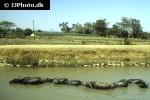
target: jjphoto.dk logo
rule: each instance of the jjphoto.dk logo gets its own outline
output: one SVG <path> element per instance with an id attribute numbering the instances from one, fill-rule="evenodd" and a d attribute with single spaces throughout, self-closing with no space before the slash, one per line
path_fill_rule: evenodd
<path id="1" fill-rule="evenodd" d="M 21 2 L 19 3 L 9 3 L 11 4 L 7 3 L 4 3 L 4 7 L 7 8 L 12 7 L 10 8 L 14 8 L 17 7 L 15 8 L 20 7 L 22 8 L 23 7 L 31 7 L 32 8 L 37 7 L 41 8 L 39 7 L 44 7 L 44 4 L 40 2 L 36 3 L 38 4 L 27 3 L 25 4 Z"/>
<path id="2" fill-rule="evenodd" d="M 50 10 L 50 0 L 11 0 L 13 1 L 9 0 L 0 0 L 0 10 Z"/>

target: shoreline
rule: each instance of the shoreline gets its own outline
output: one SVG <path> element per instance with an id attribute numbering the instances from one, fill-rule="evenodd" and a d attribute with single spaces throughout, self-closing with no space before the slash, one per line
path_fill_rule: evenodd
<path id="1" fill-rule="evenodd" d="M 118 66 L 145 66 L 149 67 L 150 65 L 150 45 L 128 45 L 130 46 L 124 45 L 0 45 L 0 63 L 4 63 L 7 65 L 17 67 L 97 67 Z"/>

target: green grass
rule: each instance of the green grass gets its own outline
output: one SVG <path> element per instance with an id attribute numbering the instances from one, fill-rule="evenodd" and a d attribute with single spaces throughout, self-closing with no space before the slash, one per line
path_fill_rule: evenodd
<path id="1" fill-rule="evenodd" d="M 149 43 L 150 45 L 150 40 L 134 39 L 132 38 L 128 40 L 131 41 L 131 45 L 125 46 L 127 45 L 122 45 L 124 44 L 124 40 L 123 38 L 119 38 L 111 37 L 110 38 L 104 37 L 98 37 L 94 35 L 77 34 L 51 33 L 45 32 L 41 32 L 39 33 L 35 33 L 39 35 L 37 36 L 36 36 L 34 41 L 34 37 L 30 37 L 30 36 L 23 39 L 15 38 L 16 39 L 6 38 L 0 38 L 0 58 L 1 56 L 0 62 L 5 62 L 14 66 L 14 67 L 17 66 L 28 67 L 28 65 L 34 67 L 69 67 L 88 66 L 92 66 L 95 64 L 101 64 L 105 63 L 105 66 L 110 61 L 115 63 L 119 63 L 123 62 L 124 64 L 128 65 L 136 63 L 145 63 L 149 64 L 150 60 L 150 48 Z"/>
<path id="2" fill-rule="evenodd" d="M 32 44 L 41 45 L 82 45 L 80 44 L 89 45 L 123 45 L 124 43 L 124 39 L 122 38 L 117 38 L 109 37 L 111 38 L 103 37 L 98 37 L 94 35 L 78 34 L 72 33 L 68 34 L 64 33 L 53 33 L 43 32 L 39 32 L 35 34 L 39 34 L 35 37 L 35 41 L 34 42 L 34 37 L 27 37 L 23 39 L 15 38 L 16 39 L 6 38 L 0 38 L 0 45 L 34 45 Z M 131 42 L 131 44 L 136 45 L 148 45 L 150 44 L 150 40 L 134 39 L 133 38 L 128 40 L 132 41 Z"/>

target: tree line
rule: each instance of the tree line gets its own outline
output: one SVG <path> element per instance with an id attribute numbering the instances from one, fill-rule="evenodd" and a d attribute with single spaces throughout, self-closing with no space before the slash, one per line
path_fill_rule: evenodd
<path id="1" fill-rule="evenodd" d="M 28 28 L 24 30 L 18 27 L 14 28 L 16 26 L 15 23 L 7 21 L 1 21 L 0 24 L 0 37 L 2 38 L 6 37 L 19 38 L 23 38 L 27 36 L 30 36 L 32 34 L 32 30 L 29 28 Z"/>
<path id="2" fill-rule="evenodd" d="M 122 17 L 120 22 L 116 22 L 116 23 L 112 25 L 113 26 L 109 28 L 108 25 L 110 24 L 105 20 L 107 19 L 100 19 L 95 21 L 97 22 L 87 22 L 83 24 L 85 25 L 79 24 L 81 23 L 72 24 L 72 26 L 70 27 L 68 26 L 68 22 L 63 22 L 59 24 L 59 28 L 60 27 L 62 32 L 68 33 L 72 33 L 87 34 L 94 34 L 98 36 L 108 37 L 113 36 L 111 37 L 127 38 L 137 38 L 146 39 L 150 37 L 150 34 L 146 32 L 144 32 L 141 25 L 140 20 L 131 18 L 123 17 Z"/>
<path id="3" fill-rule="evenodd" d="M 79 23 L 74 24 L 73 23 L 71 27 L 68 26 L 68 22 L 63 22 L 59 24 L 60 27 L 62 32 L 69 33 L 87 34 L 93 34 L 98 36 L 107 37 L 111 37 L 128 38 L 135 38 L 146 39 L 150 38 L 150 33 L 146 32 L 144 32 L 140 22 L 140 20 L 131 18 L 123 17 L 122 17 L 120 22 L 116 22 L 116 23 L 111 26 L 113 27 L 108 27 L 109 23 L 106 19 L 101 19 L 97 20 L 94 22 L 87 22 L 83 24 L 83 25 Z M 32 30 L 30 28 L 24 29 L 24 30 L 18 27 L 16 27 L 15 23 L 7 21 L 1 21 L 0 24 L 0 37 L 2 37 L 23 38 L 32 34 Z M 38 32 L 41 32 L 41 30 L 38 30 Z"/>

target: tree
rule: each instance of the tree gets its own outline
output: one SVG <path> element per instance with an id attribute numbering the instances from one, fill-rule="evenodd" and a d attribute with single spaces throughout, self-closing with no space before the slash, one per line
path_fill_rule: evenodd
<path id="1" fill-rule="evenodd" d="M 145 35 L 141 33 L 144 33 L 142 32 L 142 28 L 139 20 L 135 19 L 130 19 L 131 21 L 131 25 L 133 38 L 141 38 L 143 36 L 141 35 Z"/>
<path id="2" fill-rule="evenodd" d="M 127 31 L 121 31 L 121 33 L 120 37 L 127 38 L 128 38 L 129 35 Z"/>
<path id="3" fill-rule="evenodd" d="M 122 30 L 120 28 L 117 24 L 114 24 L 112 28 L 112 35 L 114 36 L 121 37 Z"/>
<path id="4" fill-rule="evenodd" d="M 20 38 L 24 38 L 25 36 L 23 29 L 17 27 L 15 31 L 16 37 Z"/>
<path id="5" fill-rule="evenodd" d="M 84 25 L 83 32 L 85 34 L 91 34 L 94 29 L 93 25 L 94 24 L 90 22 L 86 22 Z"/>
<path id="6" fill-rule="evenodd" d="M 8 32 L 9 32 L 12 27 L 16 26 L 14 23 L 6 21 L 1 21 L 0 24 L 0 32 L 3 38 L 4 37 L 5 37 Z"/>
<path id="7" fill-rule="evenodd" d="M 10 35 L 12 38 L 16 38 L 17 37 L 16 34 L 16 29 L 11 29 Z"/>
<path id="8" fill-rule="evenodd" d="M 106 33 L 107 28 L 107 24 L 106 19 L 102 19 L 104 20 L 101 19 L 99 20 L 97 20 L 95 24 L 94 22 L 94 28 L 98 35 L 99 34 L 101 36 L 107 36 L 107 31 Z"/>
<path id="9" fill-rule="evenodd" d="M 77 23 L 78 24 L 72 24 L 72 31 L 76 33 L 83 33 L 83 26 L 81 24 Z"/>
<path id="10" fill-rule="evenodd" d="M 132 36 L 134 38 L 140 38 L 142 34 L 142 28 L 139 20 L 138 19 L 126 18 L 128 17 L 124 17 L 120 20 L 122 21 L 118 23 L 117 24 L 120 30 L 121 29 L 123 31 L 129 32 L 128 33 L 128 37 Z"/>
<path id="11" fill-rule="evenodd" d="M 71 28 L 68 27 L 68 22 L 63 22 L 59 24 L 59 27 L 61 27 L 61 31 L 66 32 L 64 33 L 69 33 L 71 29 Z"/>
<path id="12" fill-rule="evenodd" d="M 150 39 L 150 33 L 146 32 L 141 33 L 143 34 L 141 38 L 144 39 Z"/>
<path id="13" fill-rule="evenodd" d="M 3 30 L 0 26 L 0 37 L 3 37 Z"/>
<path id="14" fill-rule="evenodd" d="M 43 31 L 39 29 L 38 31 L 37 29 L 37 32 L 41 32 Z"/>
<path id="15" fill-rule="evenodd" d="M 131 23 L 130 19 L 126 17 L 122 17 L 121 20 L 122 21 L 117 23 L 117 24 L 120 28 L 121 29 L 124 31 L 127 31 L 129 34 L 132 30 L 131 29 Z"/>
<path id="16" fill-rule="evenodd" d="M 25 36 L 31 36 L 32 32 L 32 30 L 28 28 L 24 30 L 24 32 Z"/>

